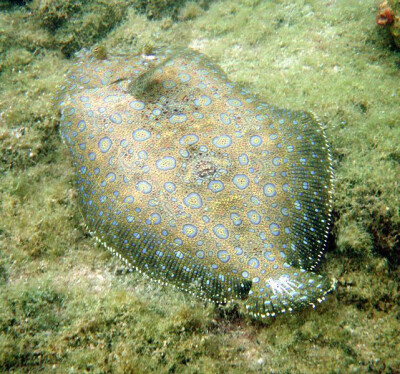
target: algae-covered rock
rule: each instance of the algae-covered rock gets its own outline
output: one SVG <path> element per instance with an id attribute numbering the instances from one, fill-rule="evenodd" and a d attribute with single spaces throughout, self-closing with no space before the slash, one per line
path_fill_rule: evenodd
<path id="1" fill-rule="evenodd" d="M 26 5 L 33 15 L 34 20 L 45 30 L 51 34 L 53 47 L 59 49 L 68 57 L 85 46 L 99 41 L 124 19 L 129 9 L 134 9 L 137 13 L 145 14 L 148 19 L 160 19 L 167 16 L 175 20 L 179 18 L 190 19 L 194 18 L 208 6 L 209 0 L 202 0 L 195 2 L 188 2 L 186 7 L 179 11 L 185 5 L 186 0 L 107 0 L 90 0 L 86 1 L 70 0 L 34 0 Z"/>
<path id="2" fill-rule="evenodd" d="M 133 7 L 142 13 L 146 14 L 149 19 L 160 19 L 167 16 L 171 17 L 176 20 L 177 18 L 181 19 L 182 16 L 188 19 L 196 17 L 196 15 L 201 13 L 203 9 L 207 7 L 212 0 L 202 0 L 192 1 L 188 2 L 187 0 L 133 0 Z M 185 6 L 186 2 L 188 4 Z"/>
<path id="3" fill-rule="evenodd" d="M 376 21 L 379 26 L 387 28 L 393 38 L 393 40 L 397 47 L 400 48 L 400 0 L 384 0 L 379 4 L 378 8 L 378 12 L 376 17 Z"/>
<path id="4" fill-rule="evenodd" d="M 44 28 L 53 34 L 54 38 L 54 46 L 57 46 L 65 55 L 69 56 L 89 43 L 97 41 L 107 34 L 114 26 L 122 20 L 131 1 L 118 0 L 102 1 L 97 1 L 89 0 L 84 2 L 73 0 L 35 0 L 29 6 L 37 22 Z"/>

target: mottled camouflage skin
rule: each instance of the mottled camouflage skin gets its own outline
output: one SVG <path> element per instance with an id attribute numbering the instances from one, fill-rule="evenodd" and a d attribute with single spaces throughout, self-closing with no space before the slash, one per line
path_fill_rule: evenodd
<path id="1" fill-rule="evenodd" d="M 331 209 L 332 173 L 330 156 L 324 132 L 311 114 L 274 108 L 229 81 L 223 71 L 206 57 L 190 49 L 162 49 L 150 56 L 115 55 L 101 59 L 82 51 L 61 93 L 59 102 L 62 114 L 61 135 L 69 147 L 75 170 L 79 204 L 89 231 L 130 266 L 163 283 L 171 283 L 200 297 L 222 303 L 237 299 L 244 299 L 249 313 L 257 317 L 264 317 L 322 300 L 331 287 L 331 282 L 313 272 L 326 246 Z"/>

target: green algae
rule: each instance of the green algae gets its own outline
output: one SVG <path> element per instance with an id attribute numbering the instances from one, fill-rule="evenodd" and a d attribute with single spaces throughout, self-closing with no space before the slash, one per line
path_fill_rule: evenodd
<path id="1" fill-rule="evenodd" d="M 108 2 L 91 1 L 72 8 L 74 2 L 42 1 L 2 9 L 0 16 L 0 195 L 0 369 L 18 372 L 38 371 L 79 372 L 290 372 L 398 372 L 400 368 L 399 280 L 400 246 L 399 178 L 400 172 L 399 81 L 398 52 L 391 50 L 375 24 L 375 2 L 352 0 L 329 1 L 216 1 L 205 11 L 184 9 L 163 13 L 151 20 L 132 2 L 115 1 L 113 12 L 108 12 Z M 139 51 L 146 47 L 178 43 L 205 53 L 216 60 L 230 77 L 278 106 L 313 110 L 326 125 L 333 152 L 336 174 L 332 244 L 320 271 L 337 278 L 337 291 L 315 310 L 305 309 L 298 313 L 267 321 L 268 326 L 249 320 L 238 304 L 219 308 L 200 302 L 175 290 L 150 284 L 141 275 L 123 272 L 120 264 L 86 234 L 77 210 L 72 183 L 72 169 L 57 133 L 57 116 L 54 112 L 51 98 L 71 63 L 67 57 L 78 49 L 99 43 L 108 49 L 133 49 Z M 39 9 L 53 10 L 43 24 L 39 19 Z"/>

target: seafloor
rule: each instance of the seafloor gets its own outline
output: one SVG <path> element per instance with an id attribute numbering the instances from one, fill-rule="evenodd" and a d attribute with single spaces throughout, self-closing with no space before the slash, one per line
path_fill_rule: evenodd
<path id="1" fill-rule="evenodd" d="M 213 373 L 297 373 L 400 372 L 400 239 L 399 235 L 400 221 L 400 54 L 387 34 L 375 25 L 376 0 L 370 0 L 229 0 L 192 2 L 161 0 L 55 0 L 3 1 L 0 6 L 0 371 L 20 372 Z M 277 106 L 314 111 L 325 124 L 332 148 L 336 177 L 334 201 L 334 221 L 329 249 L 319 271 L 337 280 L 337 287 L 324 304 L 260 323 L 252 320 L 237 306 L 218 307 L 198 301 L 186 294 L 150 283 L 140 275 L 123 271 L 121 264 L 85 233 L 72 185 L 73 173 L 66 148 L 59 139 L 57 115 L 52 108 L 52 98 L 72 60 L 73 52 L 96 43 L 108 49 L 147 51 L 155 46 L 178 43 L 203 52 L 218 62 L 231 78 Z"/>

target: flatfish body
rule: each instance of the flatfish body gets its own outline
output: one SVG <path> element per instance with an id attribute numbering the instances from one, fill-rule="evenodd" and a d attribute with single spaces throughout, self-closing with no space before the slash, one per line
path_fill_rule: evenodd
<path id="1" fill-rule="evenodd" d="M 80 209 L 89 231 L 131 268 L 135 268 L 161 283 L 172 284 L 199 297 L 219 303 L 240 299 L 244 301 L 249 313 L 256 317 L 264 317 L 320 302 L 331 288 L 331 281 L 313 272 L 326 247 L 330 218 L 333 175 L 329 150 L 324 132 L 317 120 L 309 113 L 279 109 L 266 103 L 228 80 L 224 72 L 206 56 L 186 48 L 166 48 L 147 56 L 113 55 L 97 58 L 87 51 L 81 52 L 59 96 L 58 103 L 61 112 L 60 133 L 69 148 L 75 171 L 75 180 Z"/>

